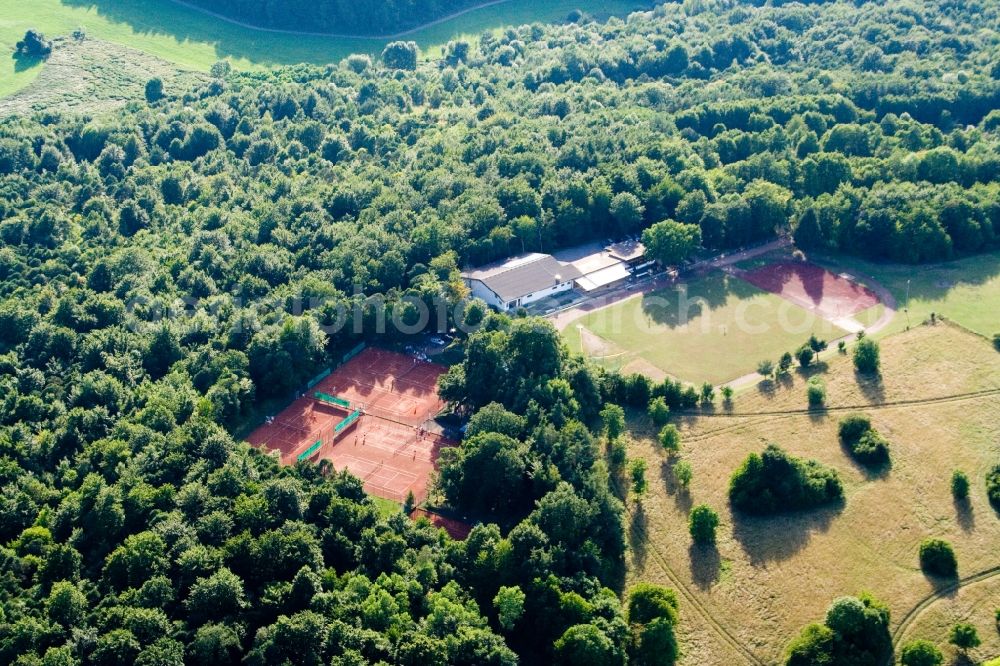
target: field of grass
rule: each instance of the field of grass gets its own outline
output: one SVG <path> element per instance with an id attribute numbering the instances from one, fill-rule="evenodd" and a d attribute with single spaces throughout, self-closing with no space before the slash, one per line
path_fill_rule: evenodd
<path id="1" fill-rule="evenodd" d="M 670 288 L 631 299 L 585 315 L 565 328 L 564 334 L 570 348 L 610 367 L 676 377 L 687 381 L 721 383 L 755 371 L 758 360 L 776 359 L 785 351 L 793 351 L 813 334 L 828 340 L 845 335 L 844 331 L 776 295 L 764 292 L 739 279 L 722 274 L 713 274 L 677 288 Z"/>
<path id="2" fill-rule="evenodd" d="M 376 506 L 381 516 L 386 517 L 391 517 L 401 512 L 402 508 L 397 502 L 374 496 L 369 496 Z"/>
<path id="3" fill-rule="evenodd" d="M 955 546 L 962 578 L 1000 565 L 1000 516 L 986 501 L 984 473 L 1000 460 L 1000 397 L 996 394 L 952 401 L 866 409 L 875 427 L 891 441 L 891 467 L 875 475 L 856 465 L 839 444 L 835 430 L 843 412 L 765 416 L 759 413 L 805 408 L 805 377 L 795 372 L 786 381 L 737 394 L 730 413 L 720 409 L 715 416 L 684 419 L 680 457 L 669 458 L 653 444 L 653 427 L 643 415 L 633 417 L 630 455 L 648 460 L 650 491 L 639 507 L 630 499 L 630 546 L 628 583 L 646 579 L 682 589 L 680 636 L 684 653 L 681 665 L 747 663 L 733 643 L 734 639 L 764 663 L 779 663 L 785 646 L 804 624 L 820 620 L 835 597 L 870 590 L 890 605 L 894 629 L 902 617 L 942 583 L 925 577 L 918 567 L 918 544 L 929 535 L 946 539 Z M 848 356 L 828 350 L 818 371 L 825 377 L 830 407 L 850 407 L 905 400 L 938 398 L 1000 387 L 1000 355 L 984 340 L 952 325 L 922 326 L 882 340 L 883 380 L 859 380 Z M 837 469 L 844 483 L 846 500 L 843 506 L 778 517 L 750 519 L 732 515 L 727 497 L 729 475 L 749 452 L 762 450 L 768 441 Z M 986 582 L 940 600 L 918 615 L 905 638 L 925 637 L 943 643 L 949 621 L 959 616 L 979 625 L 984 644 L 973 656 L 981 658 L 1000 654 L 1000 636 L 991 627 L 998 586 Z M 715 508 L 721 516 L 717 548 L 693 548 L 685 523 L 690 507 L 703 502 Z M 953 469 L 964 470 L 974 483 L 968 505 L 953 502 L 949 483 Z M 678 458 L 688 461 L 694 470 L 690 489 L 682 492 L 673 481 L 672 469 Z"/>
<path id="4" fill-rule="evenodd" d="M 903 309 L 907 303 L 907 285 L 909 281 L 909 323 L 914 326 L 929 318 L 931 311 L 942 315 L 976 332 L 989 337 L 1000 331 L 1000 252 L 992 252 L 946 263 L 915 266 L 896 264 L 877 264 L 839 255 L 829 261 L 819 258 L 821 264 L 833 263 L 838 266 L 852 271 L 862 278 L 872 277 L 891 291 L 897 300 L 899 311 L 891 325 L 882 334 L 887 334 L 905 329 L 908 319 Z"/>
<path id="5" fill-rule="evenodd" d="M 324 64 L 338 61 L 351 53 L 379 53 L 387 41 L 368 38 L 331 38 L 270 33 L 236 26 L 166 0 L 0 0 L 0 47 L 5 55 L 0 60 L 0 96 L 5 96 L 25 87 L 37 77 L 44 65 L 22 66 L 11 57 L 15 44 L 30 27 L 40 30 L 50 38 L 69 34 L 81 26 L 89 38 L 107 41 L 137 49 L 172 63 L 181 68 L 205 71 L 217 60 L 229 59 L 237 69 L 254 69 L 279 65 L 302 63 Z M 563 20 L 571 10 L 578 8 L 598 16 L 622 15 L 651 4 L 637 0 L 557 0 L 541 5 L 531 0 L 512 0 L 476 10 L 433 26 L 406 35 L 433 56 L 449 40 L 511 25 Z"/>

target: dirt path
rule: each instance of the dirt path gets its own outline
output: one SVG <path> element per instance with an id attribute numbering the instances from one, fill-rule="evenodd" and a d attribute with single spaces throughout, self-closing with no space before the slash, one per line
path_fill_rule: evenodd
<path id="1" fill-rule="evenodd" d="M 935 591 L 928 595 L 904 615 L 892 636 L 893 647 L 897 651 L 906 632 L 919 616 L 937 601 L 963 588 L 992 579 L 1000 574 L 1000 565 L 959 580 L 946 587 Z M 894 657 L 886 661 L 886 666 L 891 666 L 894 662 Z"/>
<path id="2" fill-rule="evenodd" d="M 393 34 L 375 35 L 365 35 L 303 31 L 263 27 L 235 19 L 184 0 L 169 0 L 177 5 L 227 23 L 243 28 L 260 32 L 298 36 L 356 40 L 391 40 L 411 35 L 422 30 L 442 24 L 468 13 L 492 6 L 508 2 L 508 0 L 492 0 L 477 4 L 428 22 Z"/>
<path id="3" fill-rule="evenodd" d="M 665 277 L 656 277 L 646 281 L 625 286 L 557 312 L 548 317 L 557 330 L 563 330 L 573 321 L 585 314 L 602 310 L 632 298 L 636 298 L 676 283 L 676 281 Z M 733 254 L 722 254 L 691 266 L 691 272 L 704 271 L 727 266 L 760 256 L 791 245 L 789 238 L 780 238 L 768 243 Z"/>

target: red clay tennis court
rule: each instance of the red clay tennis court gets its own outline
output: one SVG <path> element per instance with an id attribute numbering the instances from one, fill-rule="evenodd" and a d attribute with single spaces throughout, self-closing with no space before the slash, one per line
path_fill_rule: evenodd
<path id="1" fill-rule="evenodd" d="M 454 444 L 427 427 L 444 405 L 437 393 L 436 382 L 446 368 L 406 355 L 369 347 L 319 381 L 302 397 L 249 437 L 251 444 L 269 450 L 279 450 L 283 464 L 294 464 L 298 459 L 329 460 L 337 470 L 347 470 L 362 480 L 369 494 L 401 503 L 411 491 L 418 503 L 426 499 L 428 482 L 442 448 Z M 332 420 L 319 422 L 317 414 L 329 414 Z"/>
<path id="2" fill-rule="evenodd" d="M 337 427 L 350 415 L 350 411 L 342 406 L 325 403 L 309 396 L 304 396 L 295 401 L 287 408 L 251 433 L 248 440 L 251 445 L 279 455 L 283 464 L 293 464 L 317 442 L 332 442 Z M 310 455 L 316 455 L 314 450 Z"/>
<path id="3" fill-rule="evenodd" d="M 739 277 L 761 289 L 775 294 L 805 309 L 815 311 L 828 321 L 852 316 L 880 303 L 875 293 L 854 281 L 850 275 L 837 275 L 815 264 L 803 263 L 779 262 L 748 271 L 738 272 Z"/>

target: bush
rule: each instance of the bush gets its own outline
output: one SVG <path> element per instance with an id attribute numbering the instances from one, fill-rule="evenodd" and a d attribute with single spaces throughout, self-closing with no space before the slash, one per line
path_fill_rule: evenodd
<path id="1" fill-rule="evenodd" d="M 979 638 L 977 629 L 973 625 L 965 623 L 957 623 L 952 627 L 949 638 L 949 642 L 957 647 L 964 652 L 977 647 L 981 644 L 981 639 Z"/>
<path id="2" fill-rule="evenodd" d="M 954 470 L 951 480 L 951 488 L 953 496 L 956 500 L 965 500 L 968 496 L 970 483 L 966 474 L 958 470 Z"/>
<path id="3" fill-rule="evenodd" d="M 679 450 L 680 436 L 679 432 L 675 425 L 669 424 L 662 428 L 659 434 L 659 441 L 662 447 L 669 452 L 675 452 Z"/>
<path id="4" fill-rule="evenodd" d="M 154 77 L 147 82 L 145 86 L 145 98 L 149 103 L 153 103 L 162 99 L 164 95 L 163 82 L 159 77 Z"/>
<path id="5" fill-rule="evenodd" d="M 835 470 L 828 468 L 813 460 L 803 460 L 791 456 L 774 444 L 769 444 L 762 454 L 750 454 L 730 479 L 729 498 L 734 508 L 747 513 L 764 515 L 811 508 L 836 501 L 843 497 L 842 484 Z"/>
<path id="6" fill-rule="evenodd" d="M 17 42 L 15 48 L 17 57 L 34 58 L 44 58 L 51 54 L 52 48 L 52 41 L 45 39 L 43 34 L 35 30 L 28 30 L 25 34 L 23 39 Z"/>
<path id="7" fill-rule="evenodd" d="M 883 464 L 889 460 L 889 442 L 871 426 L 870 420 L 866 415 L 856 414 L 848 416 L 841 420 L 838 432 L 840 440 L 858 462 L 867 465 L 876 465 Z"/>
<path id="8" fill-rule="evenodd" d="M 805 627 L 801 634 L 788 646 L 785 666 L 815 666 L 820 664 L 860 666 L 880 664 L 888 660 L 892 652 L 892 644 L 889 632 L 889 611 L 887 607 L 869 594 L 863 592 L 856 597 L 842 597 L 835 600 L 828 609 L 824 625 L 812 624 Z"/>
<path id="9" fill-rule="evenodd" d="M 814 358 L 815 354 L 814 350 L 806 344 L 797 350 L 796 354 L 796 358 L 801 368 L 806 368 L 810 366 Z"/>
<path id="10" fill-rule="evenodd" d="M 719 518 L 717 513 L 707 505 L 702 504 L 694 507 L 689 514 L 689 531 L 694 542 L 699 545 L 710 545 L 715 543 L 716 537 L 716 529 L 719 524 Z"/>
<path id="11" fill-rule="evenodd" d="M 863 337 L 858 343 L 854 350 L 854 364 L 857 371 L 863 374 L 878 374 L 880 369 L 880 348 L 877 342 L 867 337 Z"/>
<path id="12" fill-rule="evenodd" d="M 665 400 L 661 395 L 650 400 L 647 411 L 648 415 L 655 425 L 662 426 L 669 420 L 670 410 Z"/>
<path id="13" fill-rule="evenodd" d="M 931 538 L 923 541 L 920 546 L 919 555 L 921 569 L 928 574 L 941 577 L 954 577 L 957 573 L 957 561 L 953 550 L 950 544 L 942 539 Z"/>
<path id="14" fill-rule="evenodd" d="M 826 389 L 822 380 L 818 377 L 812 377 L 807 384 L 807 395 L 810 408 L 817 408 L 822 407 L 826 399 Z"/>
<path id="15" fill-rule="evenodd" d="M 996 465 L 986 476 L 986 489 L 988 498 L 995 510 L 1000 511 L 1000 465 Z"/>
<path id="16" fill-rule="evenodd" d="M 687 489 L 693 476 L 693 472 L 690 464 L 686 461 L 678 461 L 673 468 L 673 474 L 676 481 L 679 486 L 684 489 Z"/>
<path id="17" fill-rule="evenodd" d="M 994 348 L 998 351 L 1000 351 L 1000 333 L 998 333 L 993 336 L 993 344 Z"/>
<path id="18" fill-rule="evenodd" d="M 943 663 L 944 657 L 938 648 L 931 642 L 924 640 L 916 640 L 905 645 L 902 649 L 900 654 L 902 666 L 938 666 Z"/>

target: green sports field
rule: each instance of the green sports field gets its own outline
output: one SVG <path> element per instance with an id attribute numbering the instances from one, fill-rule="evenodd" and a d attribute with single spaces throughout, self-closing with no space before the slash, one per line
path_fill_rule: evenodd
<path id="1" fill-rule="evenodd" d="M 109 41 L 138 49 L 187 69 L 206 70 L 219 59 L 230 59 L 237 69 L 251 69 L 297 63 L 325 64 L 338 61 L 351 53 L 379 53 L 387 41 L 368 38 L 332 38 L 271 33 L 237 26 L 166 0 L 0 0 L 0 46 L 7 55 L 0 59 L 0 96 L 8 95 L 26 86 L 37 76 L 44 64 L 18 64 L 11 56 L 15 44 L 30 27 L 40 30 L 49 38 L 68 35 L 81 26 L 89 38 Z M 503 3 L 482 8 L 407 35 L 425 51 L 434 54 L 449 40 L 511 25 L 562 20 L 572 9 L 579 8 L 599 16 L 622 15 L 650 4 L 633 0 L 558 0 L 541 5 L 533 0 L 510 0 Z"/>
<path id="2" fill-rule="evenodd" d="M 847 268 L 863 278 L 872 277 L 892 292 L 898 303 L 899 310 L 892 323 L 882 333 L 886 334 L 903 330 L 907 324 L 907 282 L 909 282 L 909 324 L 916 325 L 928 318 L 933 311 L 975 332 L 989 337 L 1000 332 L 1000 251 L 944 263 L 916 266 L 872 263 L 837 255 L 834 261 L 839 266 Z"/>
<path id="3" fill-rule="evenodd" d="M 566 327 L 564 334 L 570 348 L 611 368 L 641 372 L 654 376 L 661 374 L 692 382 L 722 383 L 755 371 L 757 362 L 764 359 L 777 360 L 784 351 L 794 351 L 813 334 L 829 340 L 844 336 L 846 332 L 776 295 L 764 292 L 737 278 L 721 274 L 714 274 L 687 284 L 636 297 L 583 316 Z"/>

